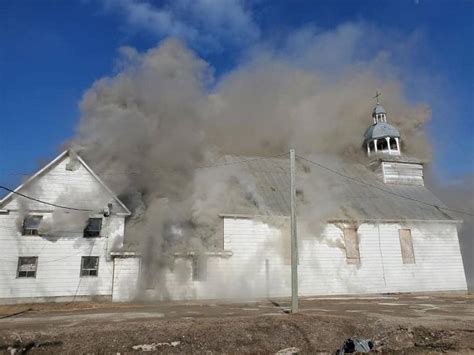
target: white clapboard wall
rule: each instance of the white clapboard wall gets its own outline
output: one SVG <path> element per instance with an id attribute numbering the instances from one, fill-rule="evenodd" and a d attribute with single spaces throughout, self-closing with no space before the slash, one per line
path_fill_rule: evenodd
<path id="1" fill-rule="evenodd" d="M 360 224 L 357 231 L 360 257 L 360 262 L 355 264 L 347 262 L 342 228 L 333 224 L 327 225 L 321 237 L 300 234 L 299 245 L 299 295 L 366 294 L 396 292 L 467 291 L 466 283 L 457 234 L 456 225 L 448 223 L 411 223 L 407 222 L 402 224 L 392 223 L 373 224 L 369 223 Z M 288 237 L 283 236 L 280 231 L 260 221 L 246 218 L 224 218 L 224 249 L 233 255 L 229 257 L 209 256 L 207 267 L 207 278 L 203 281 L 192 281 L 192 261 L 188 258 L 177 259 L 173 271 L 167 271 L 166 280 L 154 290 L 155 296 L 174 299 L 225 298 L 243 299 L 272 296 L 289 296 L 291 292 Z M 411 264 L 403 264 L 399 233 L 399 229 L 410 229 L 415 263 Z"/>

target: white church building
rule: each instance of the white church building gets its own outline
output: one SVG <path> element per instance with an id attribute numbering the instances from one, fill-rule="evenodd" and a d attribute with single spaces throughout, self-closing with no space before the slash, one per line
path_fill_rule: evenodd
<path id="1" fill-rule="evenodd" d="M 301 212 L 305 209 L 305 199 L 319 196 L 301 196 L 298 192 L 298 181 L 305 180 L 305 184 L 316 184 L 320 181 L 332 181 L 322 185 L 330 199 L 338 202 L 340 206 L 327 221 L 321 231 L 308 232 L 313 223 L 301 219 L 310 217 L 311 213 L 297 213 L 305 216 L 298 219 L 298 266 L 299 294 L 303 296 L 396 293 L 406 292 L 467 291 L 467 287 L 457 230 L 461 222 L 447 213 L 442 202 L 424 186 L 423 163 L 415 158 L 405 156 L 401 149 L 401 138 L 397 129 L 388 123 L 386 110 L 378 102 L 372 113 L 373 122 L 364 135 L 363 148 L 368 158 L 366 164 L 344 162 L 335 164 L 335 158 L 320 156 L 315 158 L 326 166 L 365 184 L 360 184 L 344 178 L 300 160 L 297 175 L 297 197 Z M 190 253 L 176 255 L 173 267 L 166 271 L 154 288 L 138 291 L 141 298 L 158 299 L 191 299 L 287 297 L 291 295 L 290 246 L 289 232 L 290 200 L 289 162 L 287 158 L 254 159 L 250 157 L 227 157 L 228 162 L 239 162 L 239 168 L 250 174 L 259 198 L 257 210 L 233 209 L 221 211 L 221 240 L 216 249 L 208 251 L 204 257 Z M 309 205 L 323 208 L 327 200 Z"/>
<path id="2" fill-rule="evenodd" d="M 114 262 L 115 256 L 110 252 L 123 244 L 125 218 L 130 215 L 129 210 L 110 190 L 80 157 L 71 151 L 65 151 L 0 201 L 0 303 L 10 303 L 44 301 L 67 301 L 94 298 L 110 299 L 114 291 L 114 279 L 119 271 Z M 50 205 L 38 201 L 53 201 Z"/>
<path id="3" fill-rule="evenodd" d="M 145 269 L 139 250 L 128 249 L 124 232 L 125 219 L 131 213 L 80 157 L 70 151 L 66 151 L 0 201 L 0 303 L 25 302 L 36 300 L 77 300 L 94 297 L 123 301 L 138 299 L 248 299 L 289 296 L 291 292 L 289 241 L 287 227 L 290 213 L 288 160 L 279 158 L 261 159 L 226 158 L 235 161 L 244 161 L 241 165 L 253 178 L 260 201 L 259 212 L 234 209 L 221 211 L 221 240 L 216 248 L 199 255 L 191 251 L 175 255 L 174 264 L 164 271 L 159 282 L 149 286 L 140 281 Z M 317 184 L 318 178 L 333 182 L 327 193 L 341 204 L 320 230 L 308 233 L 311 221 L 299 231 L 298 248 L 299 295 L 304 296 L 446 291 L 467 291 L 457 229 L 461 222 L 447 213 L 442 203 L 424 186 L 423 165 L 418 159 L 403 155 L 399 131 L 387 122 L 387 113 L 378 102 L 372 113 L 373 122 L 364 135 L 363 148 L 367 155 L 367 164 L 354 163 L 332 166 L 331 158 L 317 157 L 324 165 L 365 184 L 338 177 L 305 161 L 298 162 L 301 175 L 312 170 L 305 182 Z M 48 205 L 24 198 L 20 194 L 55 203 Z M 86 223 L 86 228 L 72 228 L 77 218 Z M 305 200 L 312 197 L 298 195 L 298 203 L 304 206 Z M 68 210 L 67 206 L 74 206 L 78 211 Z"/>

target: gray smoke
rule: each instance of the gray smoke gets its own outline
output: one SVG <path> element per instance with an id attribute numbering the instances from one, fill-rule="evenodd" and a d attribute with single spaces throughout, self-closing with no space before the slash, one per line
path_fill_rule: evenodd
<path id="1" fill-rule="evenodd" d="M 467 175 L 462 178 L 449 184 L 443 183 L 430 176 L 428 183 L 436 195 L 451 208 L 474 214 L 474 175 Z M 459 238 L 468 288 L 471 293 L 474 289 L 474 217 L 463 213 L 458 213 L 452 212 L 450 213 L 463 222 L 458 228 Z"/>
<path id="2" fill-rule="evenodd" d="M 118 73 L 98 80 L 85 94 L 80 105 L 82 116 L 72 146 L 79 152 L 134 211 L 134 217 L 128 222 L 127 237 L 138 241 L 150 270 L 162 270 L 173 265 L 173 253 L 188 250 L 200 252 L 218 247 L 219 213 L 231 206 L 253 211 L 257 214 L 267 215 L 265 201 L 257 193 L 254 178 L 237 166 L 226 166 L 210 169 L 195 169 L 222 162 L 226 155 L 249 156 L 267 156 L 285 153 L 292 146 L 301 154 L 323 153 L 337 156 L 342 160 L 359 160 L 362 156 L 361 141 L 364 130 L 371 124 L 370 112 L 374 102 L 371 98 L 376 88 L 383 93 L 383 104 L 389 111 L 388 120 L 401 130 L 404 152 L 428 160 L 431 152 L 422 127 L 431 115 L 424 105 L 413 106 L 405 100 L 400 82 L 375 67 L 389 68 L 378 55 L 364 63 L 344 61 L 337 70 L 325 71 L 321 62 L 327 61 L 326 55 L 341 55 L 334 47 L 351 41 L 351 28 L 333 34 L 335 42 L 325 37 L 301 47 L 300 38 L 288 40 L 287 47 L 294 49 L 291 56 L 276 54 L 261 48 L 255 49 L 241 64 L 221 78 L 213 78 L 213 68 L 177 39 L 169 39 L 142 54 L 131 48 L 122 48 Z M 313 209 L 311 231 L 316 235 L 335 204 L 328 195 L 326 187 L 306 184 L 303 178 L 300 188 L 309 202 L 312 195 L 318 195 L 318 205 L 325 209 Z M 282 233 L 287 235 L 287 227 L 281 226 Z M 314 66 L 309 64 L 308 58 L 314 58 Z"/>

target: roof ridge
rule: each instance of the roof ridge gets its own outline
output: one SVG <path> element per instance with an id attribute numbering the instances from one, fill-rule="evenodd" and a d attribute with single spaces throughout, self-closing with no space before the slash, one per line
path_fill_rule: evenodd
<path id="1" fill-rule="evenodd" d="M 27 180 L 21 184 L 15 189 L 0 200 L 0 207 L 4 206 L 7 203 L 12 199 L 15 194 L 25 188 L 29 185 L 34 181 L 42 176 L 61 162 L 67 157 L 73 155 L 84 167 L 99 183 L 112 197 L 125 211 L 126 216 L 131 214 L 131 212 L 122 202 L 87 164 L 74 149 L 68 148 L 31 176 Z"/>

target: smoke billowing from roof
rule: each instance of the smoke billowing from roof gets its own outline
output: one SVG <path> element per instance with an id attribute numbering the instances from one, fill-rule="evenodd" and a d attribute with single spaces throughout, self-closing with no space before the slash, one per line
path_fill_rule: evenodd
<path id="1" fill-rule="evenodd" d="M 450 207 L 456 209 L 456 208 L 474 215 L 474 201 L 473 197 L 474 185 L 474 175 L 466 175 L 461 179 L 448 184 L 442 184 L 432 176 L 428 175 L 428 183 L 435 193 Z M 459 238 L 468 288 L 471 293 L 474 289 L 474 217 L 464 214 L 452 213 L 457 218 L 463 221 L 462 225 L 458 228 Z"/>
<path id="2" fill-rule="evenodd" d="M 383 91 L 384 105 L 388 108 L 388 121 L 400 129 L 405 152 L 429 160 L 430 152 L 422 127 L 429 117 L 429 112 L 425 106 L 412 106 L 405 101 L 399 81 L 380 79 L 370 62 L 365 65 L 346 65 L 337 76 L 331 73 L 330 77 L 319 71 L 301 67 L 284 58 L 273 56 L 262 50 L 222 78 L 215 80 L 212 76 L 212 68 L 178 40 L 170 39 L 142 54 L 131 48 L 121 48 L 120 71 L 114 76 L 98 80 L 86 93 L 81 103 L 82 116 L 74 142 L 101 173 L 125 172 L 124 176 L 113 175 L 115 187 L 126 191 L 130 184 L 151 190 L 157 190 L 154 177 L 157 170 L 174 169 L 189 171 L 195 166 L 213 162 L 225 154 L 263 156 L 286 152 L 291 145 L 301 153 L 327 153 L 345 156 L 359 152 L 363 132 L 371 123 L 370 115 L 374 88 Z"/>
<path id="3" fill-rule="evenodd" d="M 100 79 L 86 92 L 80 105 L 82 116 L 73 145 L 116 192 L 124 198 L 135 213 L 135 219 L 129 222 L 127 238 L 137 236 L 148 241 L 146 249 L 150 252 L 149 263 L 160 269 L 172 252 L 180 248 L 198 250 L 218 247 L 215 237 L 219 232 L 219 213 L 225 211 L 225 206 L 250 205 L 257 210 L 264 208 L 264 203 L 260 202 L 252 178 L 236 165 L 196 171 L 196 167 L 216 164 L 226 155 L 267 156 L 285 153 L 292 146 L 301 154 L 326 153 L 343 159 L 357 160 L 362 157 L 361 144 L 364 131 L 372 122 L 370 116 L 375 88 L 383 93 L 382 101 L 388 112 L 388 121 L 400 130 L 404 152 L 426 159 L 430 159 L 430 148 L 422 128 L 431 115 L 424 105 L 410 105 L 405 98 L 400 83 L 390 72 L 390 65 L 383 54 L 363 62 L 350 60 L 353 47 L 360 44 L 361 31 L 355 26 L 345 26 L 336 31 L 309 38 L 307 33 L 291 35 L 285 44 L 285 53 L 276 52 L 262 46 L 251 51 L 246 60 L 222 77 L 214 78 L 212 67 L 177 39 L 169 39 L 142 54 L 129 47 L 121 49 L 118 72 L 113 76 Z M 327 193 L 321 193 L 317 202 L 325 206 L 324 213 L 328 212 L 331 204 Z M 173 225 L 178 225 L 185 232 L 172 233 Z M 309 197 L 315 192 L 305 191 Z"/>

